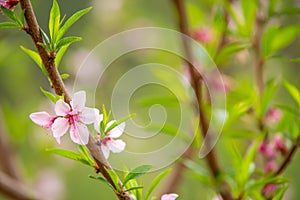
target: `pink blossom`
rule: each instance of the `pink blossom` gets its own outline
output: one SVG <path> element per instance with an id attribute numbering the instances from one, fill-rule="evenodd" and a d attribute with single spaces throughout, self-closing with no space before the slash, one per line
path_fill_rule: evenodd
<path id="1" fill-rule="evenodd" d="M 199 41 L 200 42 L 204 44 L 207 44 L 211 42 L 213 38 L 212 35 L 213 35 L 211 29 L 207 28 L 200 28 L 196 30 L 195 30 L 193 34 L 192 35 L 194 39 Z"/>
<path id="2" fill-rule="evenodd" d="M 33 122 L 45 128 L 50 128 L 54 136 L 58 143 L 60 143 L 60 139 L 68 130 L 70 127 L 70 136 L 73 142 L 84 145 L 88 143 L 89 133 L 87 126 L 84 124 L 90 124 L 95 122 L 95 118 L 97 113 L 99 113 L 99 110 L 94 108 L 89 108 L 85 107 L 86 95 L 84 91 L 80 91 L 76 93 L 75 92 L 73 100 L 70 103 L 70 105 L 66 103 L 61 99 L 56 102 L 55 106 L 55 110 L 56 116 L 52 118 L 47 112 L 42 112 L 32 113 L 30 116 Z"/>
<path id="3" fill-rule="evenodd" d="M 219 195 L 218 195 L 214 197 L 213 200 L 223 200 L 223 198 Z"/>
<path id="4" fill-rule="evenodd" d="M 166 194 L 162 195 L 161 200 L 174 200 L 180 195 L 173 193 L 169 194 Z"/>
<path id="5" fill-rule="evenodd" d="M 259 147 L 259 151 L 265 155 L 268 159 L 272 159 L 275 158 L 276 154 L 275 150 L 273 146 L 268 144 L 266 140 L 262 141 L 262 142 Z"/>
<path id="6" fill-rule="evenodd" d="M 267 112 L 265 118 L 265 122 L 268 123 L 278 123 L 282 117 L 282 111 L 280 109 L 274 108 L 270 108 Z"/>
<path id="7" fill-rule="evenodd" d="M 275 149 L 280 152 L 284 155 L 287 153 L 287 147 L 284 141 L 283 142 L 282 134 L 275 134 L 272 143 L 273 141 L 274 147 Z"/>
<path id="8" fill-rule="evenodd" d="M 275 160 L 270 160 L 269 162 L 268 160 L 266 167 L 265 166 L 265 171 L 266 173 L 270 173 L 275 172 L 277 168 L 277 164 Z"/>
<path id="9" fill-rule="evenodd" d="M 125 128 L 125 122 L 122 123 L 115 127 L 111 130 L 107 132 L 105 137 L 101 140 L 101 148 L 106 159 L 107 158 L 108 158 L 111 150 L 114 153 L 118 153 L 122 152 L 125 148 L 126 144 L 123 140 L 117 139 L 119 140 L 114 140 L 114 139 L 119 137 L 122 135 Z M 106 125 L 105 133 L 115 122 L 115 120 L 108 122 L 107 127 Z"/>
<path id="10" fill-rule="evenodd" d="M 272 194 L 276 189 L 276 185 L 272 183 L 268 183 L 270 184 L 266 184 L 263 189 L 262 191 L 263 195 L 267 197 L 271 195 L 272 195 Z"/>
<path id="11" fill-rule="evenodd" d="M 15 5 L 16 6 L 19 2 L 19 0 L 0 0 L 0 5 L 7 9 L 13 9 Z"/>
<path id="12" fill-rule="evenodd" d="M 53 123 L 56 118 L 57 117 L 53 117 L 48 114 L 49 113 L 42 111 L 44 112 L 38 112 L 30 114 L 30 118 L 33 122 L 42 127 L 48 129 L 50 129 Z"/>

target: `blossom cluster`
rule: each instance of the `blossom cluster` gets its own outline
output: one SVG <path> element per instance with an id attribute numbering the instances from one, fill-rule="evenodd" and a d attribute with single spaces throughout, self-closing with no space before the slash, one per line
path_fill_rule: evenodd
<path id="1" fill-rule="evenodd" d="M 103 116 L 97 108 L 91 108 L 85 107 L 86 98 L 86 94 L 83 90 L 75 93 L 72 101 L 68 104 L 61 99 L 58 100 L 55 104 L 55 114 L 57 115 L 52 116 L 45 111 L 32 113 L 30 116 L 31 120 L 38 125 L 43 127 L 51 131 L 53 136 L 59 144 L 60 143 L 60 139 L 69 129 L 71 140 L 75 143 L 79 144 L 84 145 L 88 144 L 89 140 L 89 128 L 85 125 L 94 124 L 94 128 L 97 133 L 96 139 L 98 139 L 102 150 L 107 159 L 111 150 L 114 153 L 122 152 L 125 148 L 126 144 L 121 140 L 113 140 L 116 138 L 120 137 L 125 129 L 125 124 L 124 122 L 116 126 L 110 130 L 110 128 L 115 122 L 114 120 L 107 123 L 102 137 L 98 137 L 102 134 L 100 134 L 99 126 L 103 119 Z"/>

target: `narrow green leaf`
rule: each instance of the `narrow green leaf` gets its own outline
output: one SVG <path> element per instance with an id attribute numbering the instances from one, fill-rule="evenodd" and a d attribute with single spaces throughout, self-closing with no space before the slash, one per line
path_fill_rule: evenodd
<path id="1" fill-rule="evenodd" d="M 45 44 L 40 42 L 37 43 L 37 44 L 42 47 L 46 50 L 50 52 L 51 50 L 51 48 L 48 48 L 50 47 Z"/>
<path id="2" fill-rule="evenodd" d="M 26 48 L 22 46 L 19 47 L 36 63 L 42 71 L 46 77 L 48 77 L 47 73 L 45 69 L 41 59 L 38 53 L 32 50 Z"/>
<path id="3" fill-rule="evenodd" d="M 127 189 L 123 192 L 126 192 L 134 190 L 142 189 L 144 187 L 142 186 L 138 186 L 136 187 L 132 187 L 128 189 Z"/>
<path id="4" fill-rule="evenodd" d="M 49 99 L 54 103 L 56 103 L 56 102 L 58 99 L 55 95 L 50 92 L 45 90 L 41 87 L 40 88 L 41 92 Z"/>
<path id="5" fill-rule="evenodd" d="M 63 56 L 67 49 L 68 49 L 69 45 L 64 45 L 66 46 L 61 47 L 58 51 L 56 55 L 55 63 L 57 68 L 59 67 L 61 60 Z"/>
<path id="6" fill-rule="evenodd" d="M 243 26 L 245 30 L 247 35 L 251 35 L 254 23 L 255 23 L 256 18 L 257 2 L 252 0 L 242 0 L 241 5 L 244 17 L 245 23 L 245 25 Z"/>
<path id="7" fill-rule="evenodd" d="M 270 103 L 273 98 L 277 88 L 277 84 L 275 80 L 271 80 L 267 82 L 265 89 L 262 95 L 259 115 L 260 117 L 264 115 L 268 108 Z"/>
<path id="8" fill-rule="evenodd" d="M 66 45 L 70 45 L 71 43 L 76 42 L 81 40 L 83 39 L 79 37 L 75 37 L 71 36 L 73 37 L 67 37 L 60 40 L 58 42 L 55 47 L 56 50 Z"/>
<path id="9" fill-rule="evenodd" d="M 19 28 L 21 27 L 17 24 L 13 22 L 3 22 L 1 23 L 0 24 L 0 28 Z"/>
<path id="10" fill-rule="evenodd" d="M 129 173 L 124 179 L 122 185 L 125 186 L 125 185 L 129 180 L 134 179 L 144 174 L 149 171 L 152 167 L 151 165 L 143 165 L 141 166 L 140 166 L 134 169 L 130 172 Z"/>
<path id="11" fill-rule="evenodd" d="M 25 22 L 25 10 L 22 10 L 20 17 L 21 24 L 24 26 Z"/>
<path id="12" fill-rule="evenodd" d="M 111 178 L 113 182 L 116 187 L 117 191 L 120 192 L 121 190 L 120 186 L 119 185 L 119 178 L 115 171 L 107 169 L 107 171 Z"/>
<path id="13" fill-rule="evenodd" d="M 63 37 L 63 36 L 68 29 L 78 20 L 85 14 L 91 10 L 91 7 L 84 9 L 77 12 L 70 17 L 61 28 L 58 33 L 57 38 L 58 40 Z"/>
<path id="14" fill-rule="evenodd" d="M 269 57 L 277 51 L 289 45 L 296 37 L 300 30 L 298 26 L 293 25 L 282 28 L 281 29 L 278 25 L 274 25 L 269 27 L 268 27 L 263 34 L 262 39 L 261 48 L 262 56 L 265 58 Z"/>
<path id="15" fill-rule="evenodd" d="M 85 157 L 86 160 L 92 165 L 96 164 L 95 163 L 95 162 L 91 156 L 90 155 L 86 147 L 87 146 L 82 145 L 78 145 L 78 149 L 82 156 Z"/>
<path id="16" fill-rule="evenodd" d="M 20 25 L 22 25 L 20 22 L 20 21 L 14 12 L 9 9 L 7 9 L 1 6 L 1 9 L 4 15 L 9 18 L 15 22 Z"/>
<path id="17" fill-rule="evenodd" d="M 61 77 L 63 80 L 67 79 L 70 75 L 65 73 L 60 75 L 62 76 Z"/>
<path id="18" fill-rule="evenodd" d="M 52 43 L 56 43 L 56 36 L 59 29 L 60 23 L 60 11 L 59 6 L 57 2 L 57 0 L 53 0 L 53 4 L 50 12 L 49 25 L 49 27 L 50 37 L 52 41 Z"/>
<path id="19" fill-rule="evenodd" d="M 169 169 L 161 173 L 157 176 L 154 179 L 151 183 L 148 190 L 145 195 L 144 198 L 144 200 L 148 200 L 150 196 L 153 191 L 164 177 L 168 175 L 171 171 L 171 169 Z"/>
<path id="20" fill-rule="evenodd" d="M 235 42 L 227 45 L 223 48 L 222 49 L 219 53 L 216 58 L 216 63 L 218 64 L 223 63 L 226 59 L 227 61 L 228 57 L 236 53 L 249 47 L 250 47 L 250 44 L 248 43 Z"/>
<path id="21" fill-rule="evenodd" d="M 300 109 L 300 93 L 299 91 L 295 86 L 288 82 L 289 81 L 284 80 L 283 83 L 284 86 L 289 93 L 292 97 L 293 99 L 297 104 Z"/>
<path id="22" fill-rule="evenodd" d="M 46 44 L 49 45 L 50 44 L 50 40 L 46 33 L 45 33 L 41 27 L 40 26 L 40 31 L 44 40 L 45 40 Z"/>
<path id="23" fill-rule="evenodd" d="M 89 162 L 79 154 L 75 152 L 69 150 L 53 148 L 54 149 L 46 149 L 46 151 L 54 154 L 59 155 L 63 157 L 68 158 L 73 160 L 78 161 L 86 165 L 91 166 Z"/>
<path id="24" fill-rule="evenodd" d="M 136 116 L 136 114 L 131 114 L 118 120 L 114 122 L 111 126 L 106 129 L 106 132 L 109 132 L 110 131 L 117 126 L 122 123 L 128 120 L 129 119 L 130 119 Z"/>
<path id="25" fill-rule="evenodd" d="M 106 184 L 112 189 L 114 190 L 114 188 L 105 178 L 100 176 L 98 177 L 92 176 L 94 175 L 89 175 L 89 178 L 93 179 L 98 180 Z"/>

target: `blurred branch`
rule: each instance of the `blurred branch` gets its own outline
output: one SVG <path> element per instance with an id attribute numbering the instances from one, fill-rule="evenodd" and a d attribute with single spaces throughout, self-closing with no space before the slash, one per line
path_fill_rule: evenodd
<path id="1" fill-rule="evenodd" d="M 15 180 L 2 172 L 0 172 L 0 192 L 13 199 L 20 200 L 35 200 L 40 199 L 37 194 L 32 191 L 19 182 L 20 181 Z"/>
<path id="2" fill-rule="evenodd" d="M 298 137 L 288 153 L 287 154 L 281 165 L 279 167 L 275 173 L 276 176 L 281 174 L 287 167 L 290 163 L 292 159 L 295 154 L 297 149 L 299 146 L 300 140 L 300 136 L 298 136 Z"/>
<path id="3" fill-rule="evenodd" d="M 195 68 L 192 63 L 193 59 L 192 49 L 188 40 L 187 36 L 190 36 L 188 22 L 185 5 L 185 0 L 173 0 L 173 3 L 176 9 L 178 15 L 179 27 L 180 31 L 184 34 L 182 37 L 184 48 L 188 62 L 187 62 L 189 70 L 191 77 L 191 84 L 195 93 L 197 99 L 196 100 L 197 109 L 199 112 L 200 122 L 199 126 L 200 126 L 203 137 L 207 137 L 206 136 L 208 129 L 208 125 L 206 117 L 204 112 L 203 105 L 203 101 L 202 92 L 201 92 L 203 84 L 201 84 L 202 79 L 201 75 Z M 205 158 L 211 173 L 218 186 L 217 189 L 220 194 L 224 200 L 229 200 L 233 199 L 231 192 L 227 183 L 223 181 L 221 182 L 219 181 L 219 177 L 221 173 L 219 162 L 215 149 L 212 149 Z M 208 146 L 211 141 L 207 140 Z M 172 184 L 174 183 L 169 183 Z"/>
<path id="4" fill-rule="evenodd" d="M 31 4 L 31 0 L 20 0 L 21 7 L 25 12 L 25 19 L 28 26 L 24 29 L 31 37 L 41 58 L 50 79 L 53 87 L 57 95 L 64 95 L 65 102 L 70 103 L 71 99 L 69 94 L 63 82 L 55 64 L 55 57 L 47 52 L 43 47 L 38 44 L 41 43 L 45 43 L 42 38 L 38 23 Z M 116 189 L 116 186 L 107 172 L 107 169 L 112 169 L 107 160 L 104 156 L 103 153 L 97 144 L 94 138 L 90 134 L 89 139 L 89 143 L 86 145 L 98 166 L 99 170 L 111 185 Z M 120 200 L 130 200 L 129 193 L 124 193 L 120 194 L 115 190 L 116 194 Z"/>
<path id="5" fill-rule="evenodd" d="M 19 171 L 17 168 L 17 163 L 15 154 L 7 138 L 7 132 L 4 126 L 3 121 L 1 121 L 0 124 L 0 158 L 1 162 L 0 163 L 0 167 L 4 173 L 5 173 L 12 178 L 16 180 L 20 180 L 21 178 Z M 0 112 L 0 118 L 3 119 L 1 111 Z"/>

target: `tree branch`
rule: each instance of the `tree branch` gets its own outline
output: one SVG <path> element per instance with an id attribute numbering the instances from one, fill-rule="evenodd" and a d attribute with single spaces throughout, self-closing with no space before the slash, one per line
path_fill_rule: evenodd
<path id="1" fill-rule="evenodd" d="M 0 163 L 0 167 L 4 173 L 5 173 L 12 178 L 16 180 L 20 180 L 21 178 L 19 171 L 17 168 L 17 163 L 15 153 L 13 150 L 13 149 L 9 144 L 9 142 L 6 136 L 7 136 L 7 132 L 5 129 L 3 122 L 0 122 L 0 158 L 1 162 Z M 3 119 L 2 113 L 0 111 L 0 118 Z"/>
<path id="2" fill-rule="evenodd" d="M 280 175 L 287 167 L 290 163 L 292 159 L 295 154 L 297 149 L 299 146 L 300 141 L 300 137 L 298 137 L 288 153 L 287 154 L 281 165 L 279 167 L 275 173 L 276 176 Z"/>
<path id="3" fill-rule="evenodd" d="M 50 79 L 55 92 L 58 95 L 64 95 L 65 102 L 70 103 L 71 99 L 64 84 L 58 71 L 55 65 L 55 59 L 41 46 L 37 43 L 44 43 L 35 14 L 34 13 L 30 0 L 20 0 L 21 7 L 25 12 L 25 19 L 27 24 L 26 31 L 31 37 L 41 58 Z M 116 187 L 106 170 L 108 169 L 112 169 L 107 160 L 104 156 L 103 153 L 97 144 L 94 138 L 90 134 L 89 139 L 89 143 L 86 145 L 98 166 L 99 170 L 111 185 L 116 189 Z M 126 200 L 130 199 L 128 192 L 121 195 L 115 191 L 119 199 Z"/>
<path id="4" fill-rule="evenodd" d="M 0 191 L 7 196 L 16 200 L 34 200 L 41 199 L 38 195 L 28 188 L 26 187 L 22 184 L 19 181 L 15 180 L 2 172 L 0 172 Z"/>
<path id="5" fill-rule="evenodd" d="M 203 137 L 205 137 L 207 133 L 208 129 L 208 125 L 205 113 L 203 107 L 203 99 L 201 90 L 203 85 L 201 84 L 202 78 L 201 74 L 196 70 L 192 64 L 193 58 L 192 49 L 189 42 L 185 37 L 190 36 L 187 17 L 185 6 L 185 0 L 173 0 L 173 4 L 175 5 L 176 10 L 178 14 L 179 26 L 180 31 L 184 34 L 182 37 L 184 48 L 188 62 L 188 66 L 191 77 L 191 83 L 197 99 L 196 100 L 197 109 L 199 112 L 200 122 L 199 126 L 200 126 Z M 231 192 L 227 183 L 222 181 L 220 184 L 219 177 L 221 171 L 218 159 L 216 153 L 217 152 L 213 149 L 206 155 L 205 159 L 212 175 L 218 186 L 217 189 L 220 194 L 224 200 L 229 200 L 233 199 Z M 207 142 L 210 143 L 209 139 Z"/>

